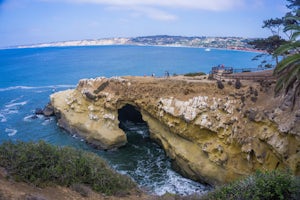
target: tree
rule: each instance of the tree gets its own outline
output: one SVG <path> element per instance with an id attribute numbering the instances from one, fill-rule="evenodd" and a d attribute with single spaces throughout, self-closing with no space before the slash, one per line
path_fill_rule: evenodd
<path id="1" fill-rule="evenodd" d="M 286 99 L 291 101 L 292 105 L 292 109 L 294 108 L 296 101 L 300 95 L 300 42 L 298 39 L 300 35 L 300 27 L 299 25 L 300 21 L 300 17 L 296 16 L 288 16 L 286 20 L 290 20 L 294 22 L 285 26 L 284 31 L 291 31 L 292 33 L 290 39 L 290 41 L 285 44 L 281 45 L 274 53 L 275 56 L 279 56 L 281 55 L 285 57 L 277 64 L 274 73 L 278 78 L 275 89 L 275 94 L 279 94 L 279 92 L 283 90 L 285 95 Z"/>
<path id="2" fill-rule="evenodd" d="M 295 11 L 299 10 L 300 4 L 300 0 L 286 0 L 290 3 L 287 5 L 287 8 L 291 9 L 291 11 L 292 9 L 294 13 Z"/>
<path id="3" fill-rule="evenodd" d="M 280 46 L 286 43 L 284 36 L 289 40 L 293 39 L 291 38 L 295 29 L 291 28 L 296 26 L 300 23 L 292 17 L 296 16 L 300 17 L 300 0 L 287 0 L 288 3 L 287 8 L 291 10 L 291 11 L 287 13 L 284 17 L 280 18 L 270 19 L 265 20 L 264 19 L 262 28 L 266 28 L 270 30 L 272 34 L 273 35 L 267 38 L 253 40 L 247 43 L 253 46 L 253 48 L 266 51 L 269 54 L 273 55 L 276 60 L 276 64 L 278 64 L 279 60 L 278 58 L 279 54 L 274 54 L 275 50 Z M 263 54 L 259 57 L 263 57 L 266 55 L 264 54 Z M 286 27 L 291 27 L 287 29 L 286 28 Z"/>
<path id="4" fill-rule="evenodd" d="M 267 53 L 272 55 L 277 48 L 281 46 L 281 45 L 286 43 L 286 41 L 279 36 L 278 35 L 274 35 L 267 38 L 262 39 L 258 39 L 248 42 L 248 44 L 252 45 L 255 49 L 262 50 L 266 51 Z M 276 61 L 276 65 L 278 62 L 278 56 L 275 57 Z M 259 56 L 261 57 L 265 54 L 263 54 Z M 262 62 L 264 62 L 263 60 Z"/>
<path id="5" fill-rule="evenodd" d="M 297 20 L 293 19 L 293 15 L 294 16 L 292 12 L 288 12 L 283 19 L 283 26 L 286 27 L 294 25 L 297 25 Z M 293 39 L 291 38 L 293 34 L 293 30 L 288 30 L 284 29 L 284 31 L 283 31 L 289 40 Z"/>
<path id="6" fill-rule="evenodd" d="M 273 55 L 274 51 L 280 46 L 285 43 L 285 40 L 280 36 L 280 32 L 281 33 L 285 23 L 288 23 L 288 21 L 285 21 L 284 18 L 278 18 L 272 19 L 273 18 L 266 20 L 263 21 L 263 25 L 262 28 L 266 28 L 270 30 L 272 34 L 273 35 L 267 38 L 253 40 L 247 43 L 253 46 L 253 48 L 260 50 L 266 51 L 269 54 Z M 276 64 L 278 64 L 278 56 L 274 56 L 276 61 Z M 259 57 L 261 57 L 265 56 L 265 54 L 263 54 Z M 265 61 L 264 59 L 263 62 Z"/>
<path id="7" fill-rule="evenodd" d="M 263 21 L 263 25 L 262 28 L 267 28 L 272 32 L 273 36 L 279 36 L 283 26 L 283 22 L 284 22 L 283 18 L 278 18 L 272 19 L 273 18 L 266 20 Z"/>
<path id="8" fill-rule="evenodd" d="M 263 28 L 268 28 L 271 32 L 273 36 L 263 39 L 259 39 L 249 42 L 254 48 L 267 51 L 271 55 L 276 58 L 276 67 L 274 70 L 274 75 L 277 76 L 277 80 L 275 88 L 275 94 L 278 95 L 282 90 L 284 93 L 284 102 L 289 102 L 288 105 L 291 105 L 292 110 L 296 103 L 299 98 L 300 96 L 300 43 L 299 39 L 300 35 L 300 0 L 287 0 L 288 3 L 287 8 L 291 10 L 282 18 L 268 19 L 263 22 Z M 287 38 L 287 42 L 279 35 L 283 35 L 284 33 Z M 281 56 L 282 60 L 278 63 L 278 57 Z"/>

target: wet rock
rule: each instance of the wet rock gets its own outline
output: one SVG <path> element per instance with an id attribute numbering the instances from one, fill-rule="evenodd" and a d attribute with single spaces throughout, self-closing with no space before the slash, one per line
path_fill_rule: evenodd
<path id="1" fill-rule="evenodd" d="M 52 105 L 50 104 L 52 103 L 48 103 L 45 108 L 44 108 L 42 112 L 43 112 L 43 115 L 47 117 L 54 116 L 54 109 Z"/>
<path id="2" fill-rule="evenodd" d="M 36 108 L 36 109 L 34 113 L 35 114 L 32 118 L 33 119 L 37 118 L 36 114 L 37 115 L 43 115 L 47 117 L 54 116 L 54 109 L 52 105 L 50 104 L 52 103 L 48 103 L 44 108 L 45 109 L 40 108 Z"/>
<path id="3" fill-rule="evenodd" d="M 35 110 L 35 114 L 38 115 L 43 115 L 43 109 L 41 108 L 36 108 Z"/>
<path id="4" fill-rule="evenodd" d="M 31 115 L 30 118 L 31 119 L 37 119 L 38 117 L 36 113 L 35 115 Z"/>

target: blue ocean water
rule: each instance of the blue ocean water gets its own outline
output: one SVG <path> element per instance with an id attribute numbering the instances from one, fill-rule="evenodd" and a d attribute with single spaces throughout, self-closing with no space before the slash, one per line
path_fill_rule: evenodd
<path id="1" fill-rule="evenodd" d="M 150 140 L 146 124 L 136 124 L 128 123 L 126 132 L 128 136 L 129 144 L 124 147 L 114 151 L 104 151 L 93 149 L 80 138 L 73 136 L 58 128 L 56 124 L 55 118 L 45 118 L 41 116 L 35 117 L 34 113 L 35 109 L 44 107 L 49 101 L 49 95 L 53 92 L 75 87 L 80 78 L 93 78 L 99 76 L 107 77 L 129 75 L 150 75 L 154 73 L 158 76 L 163 76 L 166 69 L 171 74 L 180 74 L 190 72 L 209 72 L 212 66 L 220 64 L 237 68 L 252 68 L 258 65 L 257 61 L 250 61 L 257 53 L 214 49 L 209 51 L 199 48 L 182 48 L 135 46 L 101 46 L 99 47 L 68 47 L 46 48 L 11 49 L 0 50 L 0 142 L 8 140 L 36 141 L 43 140 L 56 145 L 67 145 L 94 152 L 105 159 L 113 167 L 120 172 L 131 176 L 143 188 L 153 193 L 160 194 L 167 192 L 183 194 L 189 194 L 195 192 L 204 192 L 209 188 L 201 184 L 182 177 L 171 169 L 171 163 L 161 148 Z"/>

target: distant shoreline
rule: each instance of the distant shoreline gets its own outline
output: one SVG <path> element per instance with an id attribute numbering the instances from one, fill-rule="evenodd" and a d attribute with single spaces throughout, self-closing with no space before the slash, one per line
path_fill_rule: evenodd
<path id="1" fill-rule="evenodd" d="M 14 47 L 0 48 L 0 50 L 17 49 L 22 49 L 41 48 L 55 48 L 74 47 L 95 47 L 114 46 L 131 46 L 150 47 L 160 47 L 179 48 L 189 48 L 202 49 L 219 50 L 223 50 L 238 51 L 242 52 L 261 53 L 268 53 L 265 51 L 247 48 L 243 49 L 239 48 L 240 49 L 230 48 L 224 48 L 208 47 L 204 47 L 198 46 L 200 47 L 194 46 L 174 45 L 157 45 L 137 44 L 107 44 L 105 45 L 48 45 L 50 46 L 42 45 L 26 45 L 18 46 Z"/>
<path id="2" fill-rule="evenodd" d="M 210 50 L 211 49 L 216 49 L 231 50 L 251 52 L 258 53 L 266 53 L 265 51 L 261 51 L 253 48 L 247 42 L 253 39 L 248 38 L 236 37 L 193 37 L 175 36 L 159 35 L 157 36 L 150 36 L 127 38 L 110 38 L 86 40 L 79 40 L 56 42 L 44 43 L 27 45 L 23 45 L 7 47 L 0 48 L 1 49 L 9 49 L 32 48 L 60 47 L 70 47 L 103 46 L 147 46 L 170 47 L 196 48 L 201 48 Z"/>

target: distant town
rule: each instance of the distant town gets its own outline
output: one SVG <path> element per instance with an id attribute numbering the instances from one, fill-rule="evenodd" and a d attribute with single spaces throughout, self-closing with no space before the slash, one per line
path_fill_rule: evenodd
<path id="1" fill-rule="evenodd" d="M 114 45 L 132 45 L 161 46 L 184 47 L 192 47 L 207 48 L 209 51 L 209 48 L 218 48 L 238 50 L 249 51 L 257 51 L 250 46 L 247 42 L 253 39 L 238 37 L 208 37 L 204 36 L 198 37 L 173 36 L 163 35 L 158 35 L 156 36 L 149 36 L 126 38 L 107 38 L 103 39 L 81 40 L 67 41 L 38 44 L 18 46 L 18 48 L 43 47 L 49 47 L 72 46 L 91 46 Z"/>

